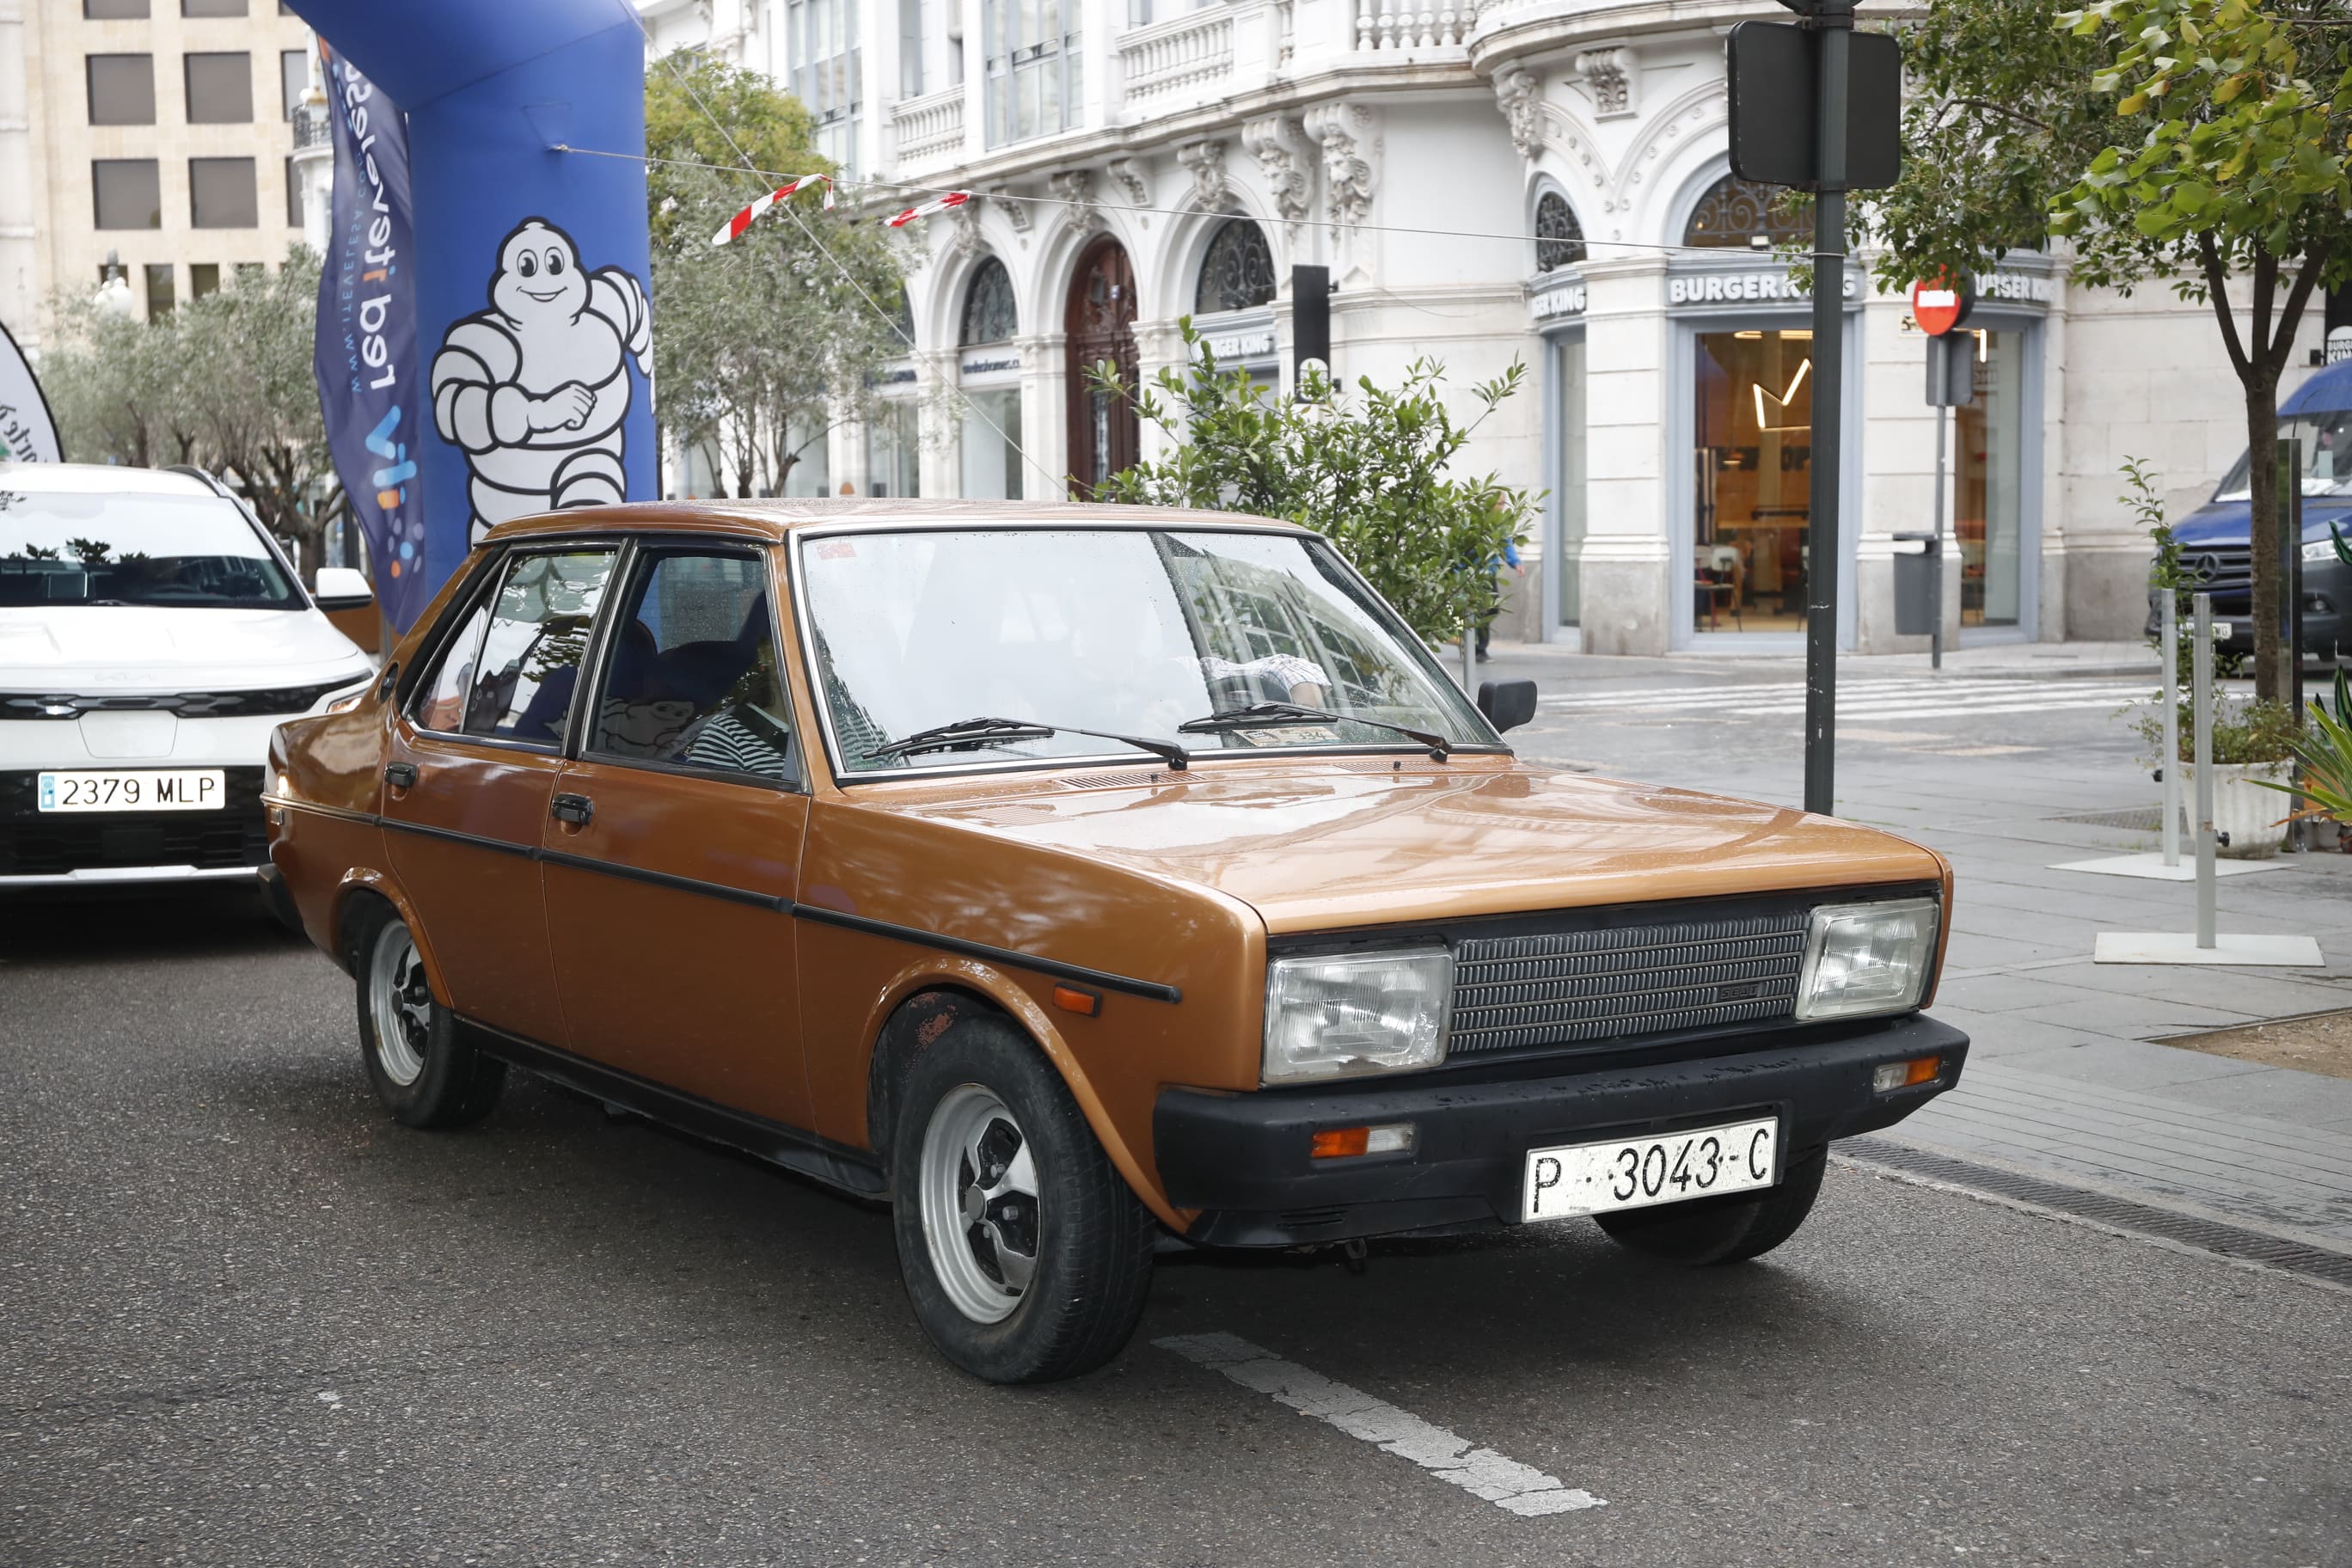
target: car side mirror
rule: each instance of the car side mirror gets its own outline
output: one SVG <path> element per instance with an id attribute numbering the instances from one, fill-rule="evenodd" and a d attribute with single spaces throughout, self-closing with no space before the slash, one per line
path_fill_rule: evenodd
<path id="1" fill-rule="evenodd" d="M 372 587 L 364 574 L 357 569 L 346 567 L 321 567 L 317 570 L 315 595 L 320 608 L 329 611 L 365 609 L 374 602 Z"/>
<path id="2" fill-rule="evenodd" d="M 1507 731 L 1529 723 L 1537 713 L 1538 686 L 1531 680 L 1481 682 L 1476 698 L 1476 706 L 1498 731 Z"/>

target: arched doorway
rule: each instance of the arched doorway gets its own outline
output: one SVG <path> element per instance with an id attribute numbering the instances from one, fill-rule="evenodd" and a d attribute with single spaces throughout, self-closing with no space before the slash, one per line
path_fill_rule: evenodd
<path id="1" fill-rule="evenodd" d="M 1075 494 L 1091 497 L 1104 479 L 1135 463 L 1140 430 L 1132 396 L 1117 396 L 1090 384 L 1092 367 L 1105 359 L 1116 364 L 1120 384 L 1131 392 L 1137 384 L 1138 361 L 1133 324 L 1136 314 L 1135 284 L 1129 255 L 1118 241 L 1106 236 L 1095 241 L 1078 258 L 1066 309 L 1066 364 L 1068 386 L 1068 447 Z"/>

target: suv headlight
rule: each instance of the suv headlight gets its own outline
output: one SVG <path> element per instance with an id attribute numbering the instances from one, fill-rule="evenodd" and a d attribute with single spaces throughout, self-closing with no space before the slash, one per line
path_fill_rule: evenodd
<path id="1" fill-rule="evenodd" d="M 1939 910 L 1935 899 L 1906 899 L 1815 908 L 1811 910 L 1795 1012 L 1799 1019 L 1822 1019 L 1900 1012 L 1917 1006 L 1937 947 Z"/>
<path id="2" fill-rule="evenodd" d="M 2301 559 L 2306 563 L 2320 563 L 2336 559 L 2333 539 L 2323 539 L 2318 541 L 2305 542 L 2301 548 Z"/>
<path id="3" fill-rule="evenodd" d="M 1397 1071 L 1431 1067 L 1444 1060 L 1454 985 L 1452 953 L 1440 944 L 1371 952 L 1277 959 L 1268 963 L 1262 1077 L 1265 1084 Z"/>

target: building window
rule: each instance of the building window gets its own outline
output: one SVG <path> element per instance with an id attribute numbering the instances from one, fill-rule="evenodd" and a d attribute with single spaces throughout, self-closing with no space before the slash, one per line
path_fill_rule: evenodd
<path id="1" fill-rule="evenodd" d="M 1768 248 L 1779 243 L 1811 238 L 1811 224 L 1791 215 L 1784 201 L 1788 193 L 1780 187 L 1748 182 L 1727 174 L 1700 199 L 1686 226 L 1683 243 L 1691 247 Z"/>
<path id="2" fill-rule="evenodd" d="M 1195 313 L 1203 315 L 1250 309 L 1268 303 L 1274 299 L 1276 286 L 1270 247 L 1260 226 L 1247 218 L 1231 218 L 1222 225 L 1211 240 L 1203 258 L 1196 290 Z"/>
<path id="3" fill-rule="evenodd" d="M 1009 276 L 1002 261 L 991 256 L 981 262 L 969 284 L 961 319 L 959 344 L 962 346 L 1006 341 L 1018 333 L 1017 314 Z"/>
<path id="4" fill-rule="evenodd" d="M 92 125 L 151 125 L 157 122 L 152 58 L 150 54 L 121 54 L 117 55 L 92 55 L 87 58 L 89 122 Z"/>
<path id="5" fill-rule="evenodd" d="M 896 341 L 911 353 L 916 346 L 915 325 L 910 299 L 903 283 L 898 292 L 895 309 L 890 317 Z"/>
<path id="6" fill-rule="evenodd" d="M 1536 209 L 1537 271 L 1546 273 L 1582 262 L 1588 255 L 1580 226 L 1565 197 L 1556 192 L 1547 191 L 1540 195 Z"/>
<path id="7" fill-rule="evenodd" d="M 983 0 L 988 145 L 996 146 L 1067 129 L 1078 121 L 1082 87 L 1079 6 L 1071 0 Z"/>
<path id="8" fill-rule="evenodd" d="M 868 425 L 868 494 L 875 497 L 905 498 L 919 496 L 919 406 L 912 399 L 882 402 Z"/>
<path id="9" fill-rule="evenodd" d="M 84 18 L 96 20 L 117 19 L 147 19 L 150 16 L 150 0 L 84 0 Z"/>
<path id="10" fill-rule="evenodd" d="M 925 0 L 898 0 L 899 65 L 900 68 L 899 93 L 902 99 L 920 97 L 924 90 L 924 20 Z"/>
<path id="11" fill-rule="evenodd" d="M 190 297 L 192 300 L 201 299 L 218 291 L 220 285 L 220 266 L 215 263 L 196 263 L 190 266 Z"/>
<path id="12" fill-rule="evenodd" d="M 192 53 L 184 58 L 188 122 L 192 123 L 251 123 L 254 120 L 251 55 L 244 52 L 227 53 Z"/>
<path id="13" fill-rule="evenodd" d="M 181 0 L 181 16 L 191 18 L 241 17 L 247 14 L 247 0 Z"/>
<path id="14" fill-rule="evenodd" d="M 293 160 L 290 156 L 283 160 L 285 189 L 286 224 L 289 228 L 300 229 L 306 226 L 300 181 Z"/>
<path id="15" fill-rule="evenodd" d="M 249 158 L 197 158 L 189 160 L 189 170 L 193 226 L 198 228 L 257 228 L 258 224 L 256 160 Z"/>
<path id="16" fill-rule="evenodd" d="M 1023 480 L 1021 394 L 1017 386 L 965 393 L 961 437 L 961 494 L 966 499 L 1024 500 Z"/>
<path id="17" fill-rule="evenodd" d="M 856 167 L 856 137 L 861 89 L 857 0 L 787 0 L 786 28 L 791 89 L 814 119 L 817 149 L 848 174 Z"/>
<path id="18" fill-rule="evenodd" d="M 167 264 L 147 264 L 143 268 L 144 276 L 146 314 L 150 320 L 157 320 L 170 313 L 174 304 L 174 280 L 173 265 Z"/>
<path id="19" fill-rule="evenodd" d="M 296 118 L 309 89 L 309 50 L 286 50 L 280 52 L 282 117 L 289 121 Z"/>
<path id="20" fill-rule="evenodd" d="M 157 229 L 161 227 L 160 173 L 157 160 L 95 160 L 92 164 L 94 226 L 100 229 Z"/>

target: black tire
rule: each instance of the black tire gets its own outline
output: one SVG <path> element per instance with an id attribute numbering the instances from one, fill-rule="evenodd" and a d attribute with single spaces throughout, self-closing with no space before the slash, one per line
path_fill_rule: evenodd
<path id="1" fill-rule="evenodd" d="M 478 1049 L 445 1003 L 431 994 L 406 925 L 389 905 L 371 901 L 371 908 L 354 921 L 352 954 L 362 1061 L 377 1096 L 397 1121 L 415 1129 L 457 1128 L 478 1122 L 496 1107 L 505 1084 L 506 1063 Z M 399 1027 L 399 1038 L 386 1038 L 385 1029 Z"/>
<path id="2" fill-rule="evenodd" d="M 1796 1154 L 1788 1161 L 1780 1184 L 1757 1192 L 1659 1205 L 1596 1215 L 1596 1222 L 1612 1238 L 1630 1248 L 1669 1261 L 1694 1267 L 1734 1264 L 1757 1258 L 1787 1241 L 1802 1226 L 1817 1198 L 1826 1164 L 1825 1146 Z"/>
<path id="3" fill-rule="evenodd" d="M 897 1248 L 917 1321 L 948 1360 L 979 1378 L 1000 1384 L 1043 1383 L 1083 1374 L 1116 1357 L 1135 1331 L 1149 1294 L 1157 1226 L 1105 1153 L 1057 1072 L 1031 1040 L 999 1018 L 975 1017 L 961 1022 L 915 1058 L 899 1095 L 890 1152 Z M 1023 1155 L 1028 1158 L 1027 1189 L 1018 1185 Z M 924 1216 L 946 1215 L 937 1237 Z"/>

